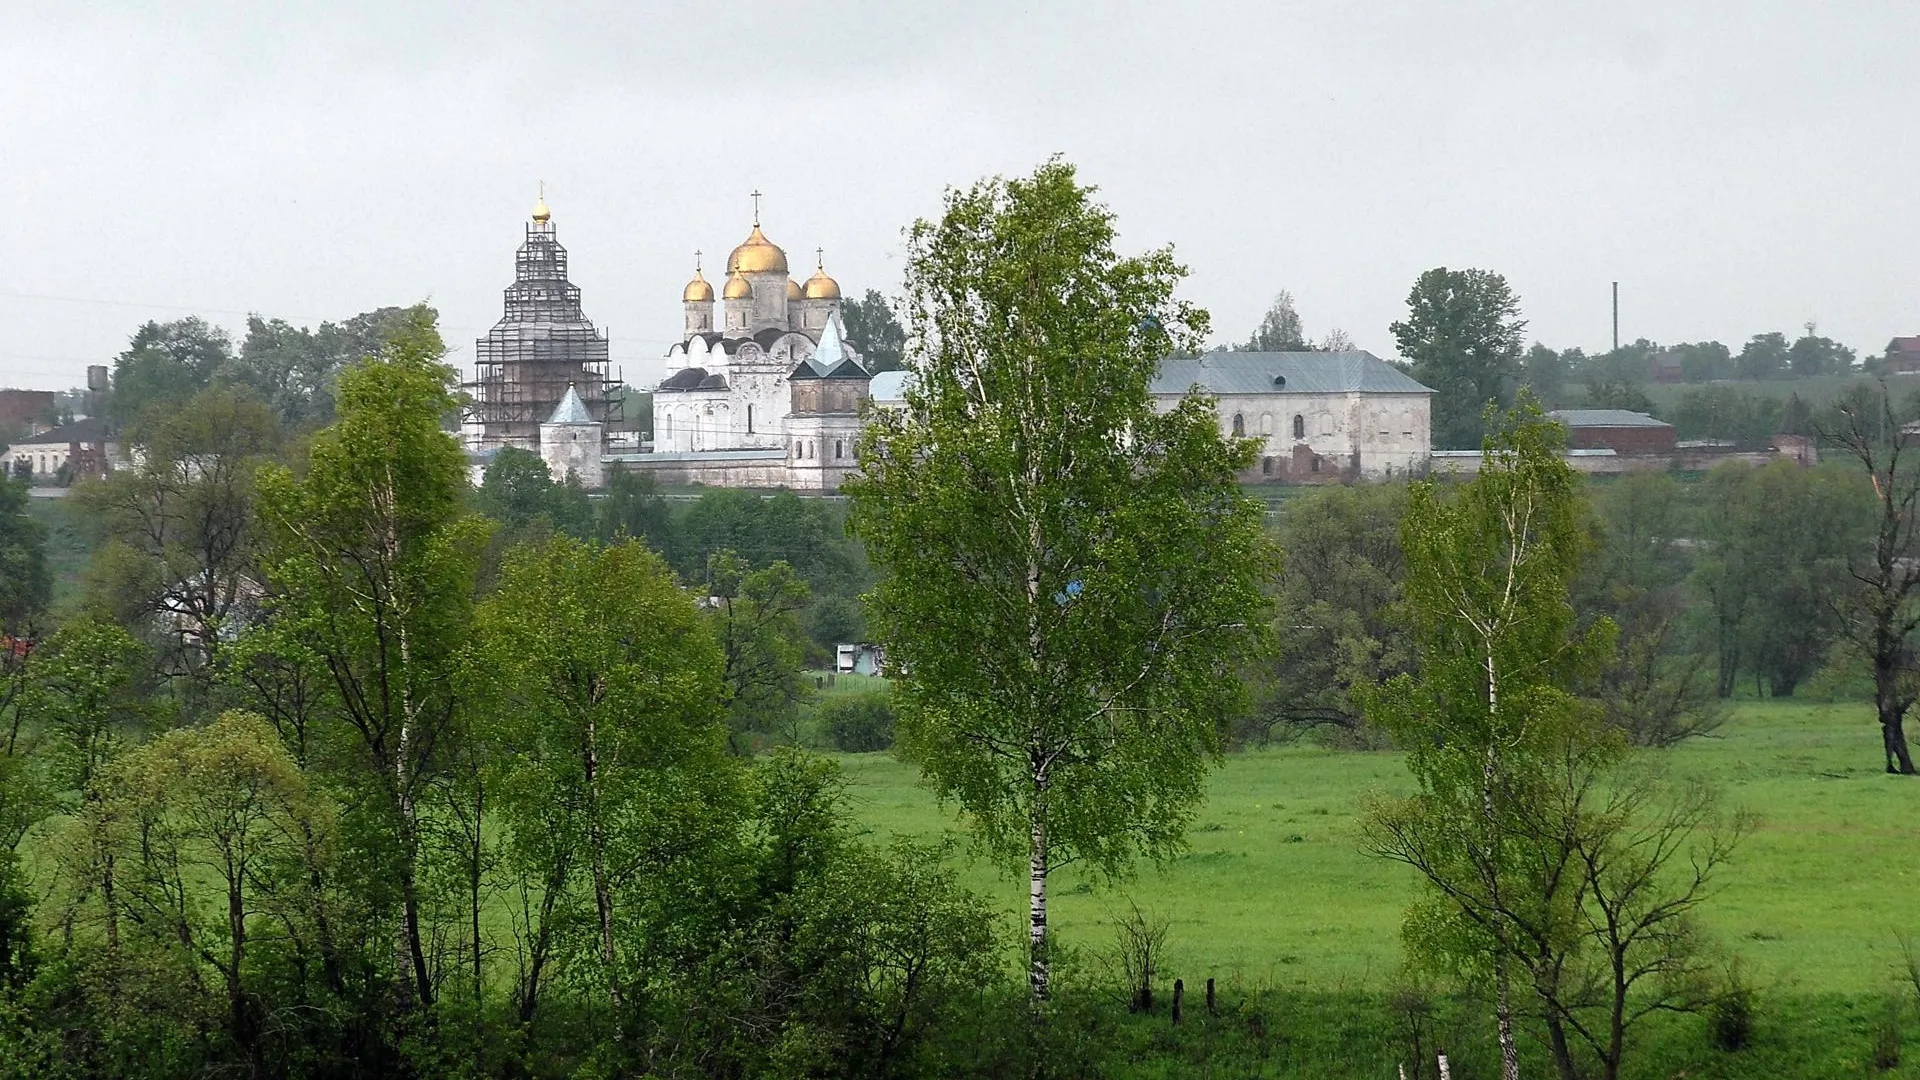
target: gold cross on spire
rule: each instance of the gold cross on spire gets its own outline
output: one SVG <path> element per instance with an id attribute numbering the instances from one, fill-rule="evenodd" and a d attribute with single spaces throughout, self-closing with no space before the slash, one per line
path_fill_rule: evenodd
<path id="1" fill-rule="evenodd" d="M 696 249 L 694 253 L 696 257 L 696 273 L 700 272 L 702 269 L 702 263 L 701 261 L 703 252 L 699 249 Z"/>
<path id="2" fill-rule="evenodd" d="M 823 257 L 823 247 L 816 247 L 816 261 L 817 269 L 823 270 L 824 266 Z"/>
<path id="3" fill-rule="evenodd" d="M 760 202 L 762 194 L 757 188 L 750 193 L 754 203 L 753 214 L 753 223 L 756 228 L 760 226 Z"/>

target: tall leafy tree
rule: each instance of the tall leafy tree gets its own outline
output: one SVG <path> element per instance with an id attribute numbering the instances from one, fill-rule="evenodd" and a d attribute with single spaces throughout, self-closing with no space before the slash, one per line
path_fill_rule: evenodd
<path id="1" fill-rule="evenodd" d="M 558 536 L 543 545 L 522 547 L 510 555 L 497 592 L 479 608 L 475 677 L 487 685 L 488 739 L 496 747 L 511 863 L 523 885 L 522 926 L 528 958 L 516 989 L 521 1020 L 531 1020 L 547 987 L 563 979 L 599 987 L 616 1007 L 647 977 L 624 951 L 625 923 L 646 918 L 681 874 L 697 874 L 696 855 L 732 826 L 720 809 L 736 799 L 737 777 L 726 758 L 723 726 L 722 657 L 703 619 L 662 560 L 632 539 L 602 549 Z"/>
<path id="2" fill-rule="evenodd" d="M 1303 351 L 1313 348 L 1305 336 L 1302 321 L 1295 307 L 1295 301 L 1290 291 L 1283 290 L 1276 295 L 1259 323 L 1247 341 L 1235 346 L 1236 351 L 1266 352 L 1275 351 Z"/>
<path id="3" fill-rule="evenodd" d="M 1857 356 L 1853 350 L 1829 338 L 1817 334 L 1815 324 L 1809 323 L 1806 327 L 1806 333 L 1790 346 L 1787 353 L 1787 366 L 1795 378 L 1804 378 L 1849 373 Z"/>
<path id="4" fill-rule="evenodd" d="M 1173 296 L 1184 272 L 1166 248 L 1127 258 L 1114 251 L 1114 218 L 1057 158 L 1026 178 L 994 178 L 948 194 L 944 217 L 912 226 L 907 284 L 915 383 L 904 410 L 878 417 L 858 446 L 862 477 L 849 484 L 853 525 L 884 577 L 871 595 L 870 615 L 899 675 L 900 731 L 939 794 L 959 802 L 982 841 L 1028 868 L 1030 992 L 1036 1003 L 1049 995 L 1047 880 L 1060 865 L 1076 861 L 1117 874 L 1139 855 L 1164 856 L 1179 847 L 1219 738 L 1218 723 L 1242 694 L 1232 668 L 1254 638 L 1272 558 L 1261 532 L 1261 508 L 1238 493 L 1233 477 L 1251 461 L 1251 444 L 1224 438 L 1210 402 L 1196 396 L 1158 413 L 1147 389 L 1158 364 L 1173 348 L 1198 346 L 1206 315 Z"/>
<path id="5" fill-rule="evenodd" d="M 1849 560 L 1850 585 L 1841 605 L 1844 626 L 1856 652 L 1867 660 L 1873 679 L 1876 717 L 1882 730 L 1886 772 L 1913 776 L 1917 771 L 1903 725 L 1920 692 L 1920 562 L 1920 449 L 1911 445 L 1905 432 L 1913 411 L 1899 408 L 1884 381 L 1873 391 L 1853 394 L 1839 403 L 1822 426 L 1822 436 L 1867 473 L 1874 497 L 1867 544 Z"/>
<path id="6" fill-rule="evenodd" d="M 1483 429 L 1482 413 L 1490 403 L 1503 406 L 1510 402 L 1519 374 L 1526 322 L 1520 318 L 1519 302 L 1502 275 L 1479 269 L 1454 270 L 1438 266 L 1419 275 L 1408 297 L 1408 316 L 1390 325 L 1401 354 L 1412 362 L 1412 375 L 1436 391 L 1433 407 L 1434 444 L 1445 449 L 1478 447 Z"/>
<path id="7" fill-rule="evenodd" d="M 1515 957 L 1526 948 L 1523 912 L 1544 918 L 1558 898 L 1526 883 L 1526 847 L 1514 824 L 1525 819 L 1531 778 L 1551 774 L 1553 763 L 1572 745 L 1599 745 L 1581 737 L 1573 683 L 1611 644 L 1611 626 L 1603 622 L 1582 633 L 1567 595 L 1585 542 L 1577 515 L 1577 479 L 1561 456 L 1564 434 L 1525 398 L 1487 437 L 1482 472 L 1449 499 L 1432 481 L 1414 485 L 1404 531 L 1407 609 L 1418 645 L 1420 673 L 1396 677 L 1369 697 L 1366 714 L 1407 748 L 1406 762 L 1419 790 L 1414 796 L 1374 806 L 1368 823 L 1375 851 L 1420 868 L 1431 886 L 1427 902 L 1410 917 L 1407 937 L 1424 951 L 1492 976 L 1504 1080 L 1518 1080 L 1518 1054 L 1512 984 Z"/>
<path id="8" fill-rule="evenodd" d="M 847 338 L 862 354 L 869 371 L 878 372 L 901 369 L 907 336 L 886 297 L 876 290 L 869 289 L 862 298 L 843 301 L 840 311 Z"/>
<path id="9" fill-rule="evenodd" d="M 1744 379 L 1761 380 L 1783 377 L 1789 371 L 1790 347 L 1783 333 L 1770 332 L 1755 335 L 1745 344 L 1735 360 L 1735 368 L 1739 377 Z"/>
<path id="10" fill-rule="evenodd" d="M 399 982 L 415 999 L 431 1003 L 433 992 L 421 895 L 421 802 L 447 751 L 455 720 L 457 659 L 467 635 L 476 565 L 487 531 L 484 521 L 464 513 L 465 465 L 459 445 L 440 425 L 455 403 L 438 333 L 425 319 L 393 341 L 379 360 L 360 365 L 341 377 L 339 422 L 315 438 L 305 476 L 277 466 L 263 470 L 259 482 L 262 519 L 270 538 L 269 563 L 274 612 L 301 648 L 319 658 L 335 685 L 336 719 L 358 765 L 345 779 L 357 787 L 355 809 L 369 835 L 385 838 L 365 849 L 372 881 L 392 890 L 407 961 Z"/>
<path id="11" fill-rule="evenodd" d="M 163 660 L 174 673 L 203 677 L 258 600 L 260 590 L 253 499 L 254 473 L 278 446 L 278 424 L 266 407 L 243 390 L 214 386 L 196 395 L 177 410 L 151 421 L 140 460 L 82 491 L 78 498 L 107 528 L 113 544 L 97 562 L 92 585 L 113 595 L 100 598 L 100 604 L 141 621 L 166 626 L 172 647 Z"/>
<path id="12" fill-rule="evenodd" d="M 113 365 L 110 415 L 121 425 L 135 425 L 148 414 L 156 413 L 170 403 L 176 406 L 213 382 L 219 372 L 233 361 L 233 348 L 229 334 L 195 316 L 164 323 L 150 321 L 140 327 Z"/>

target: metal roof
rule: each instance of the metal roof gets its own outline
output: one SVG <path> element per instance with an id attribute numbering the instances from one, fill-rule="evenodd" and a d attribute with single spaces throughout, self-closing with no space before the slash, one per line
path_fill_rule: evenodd
<path id="1" fill-rule="evenodd" d="M 1620 409 L 1571 409 L 1551 411 L 1548 415 L 1570 428 L 1619 427 L 1664 428 L 1672 426 L 1643 413 Z"/>
<path id="2" fill-rule="evenodd" d="M 1155 395 L 1182 395 L 1196 385 L 1208 394 L 1220 395 L 1292 393 L 1307 394 L 1370 393 L 1429 394 L 1434 392 L 1394 366 L 1363 350 L 1336 352 L 1215 352 L 1191 359 L 1170 358 L 1164 361 L 1150 388 Z"/>
<path id="3" fill-rule="evenodd" d="M 566 393 L 548 420 L 547 424 L 589 424 L 595 423 L 573 384 L 569 384 Z"/>

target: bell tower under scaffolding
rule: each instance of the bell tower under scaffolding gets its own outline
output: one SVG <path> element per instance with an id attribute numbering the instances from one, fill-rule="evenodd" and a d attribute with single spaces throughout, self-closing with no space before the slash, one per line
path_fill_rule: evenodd
<path id="1" fill-rule="evenodd" d="M 476 345 L 475 378 L 462 386 L 468 396 L 464 426 L 471 449 L 484 452 L 508 445 L 538 450 L 539 428 L 573 387 L 593 419 L 604 424 L 619 417 L 609 417 L 609 347 L 606 335 L 583 314 L 580 289 L 567 279 L 567 250 L 559 244 L 543 192 L 515 258 L 515 282 L 505 289 L 504 315 Z"/>

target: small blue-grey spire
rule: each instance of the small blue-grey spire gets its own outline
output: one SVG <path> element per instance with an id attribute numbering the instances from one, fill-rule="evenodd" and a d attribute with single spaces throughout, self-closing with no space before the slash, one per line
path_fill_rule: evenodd
<path id="1" fill-rule="evenodd" d="M 574 386 L 570 383 L 566 393 L 547 422 L 551 424 L 588 424 L 595 423 Z"/>

